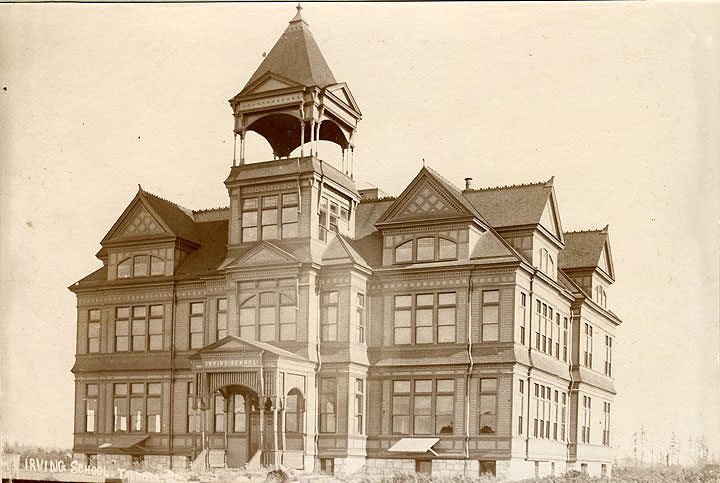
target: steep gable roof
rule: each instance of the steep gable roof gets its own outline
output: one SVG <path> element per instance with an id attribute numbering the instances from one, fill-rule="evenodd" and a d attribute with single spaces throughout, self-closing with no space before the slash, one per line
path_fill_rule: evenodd
<path id="1" fill-rule="evenodd" d="M 608 226 L 600 230 L 595 230 L 572 232 L 564 232 L 565 248 L 560 252 L 558 261 L 560 269 L 593 268 L 599 268 L 605 272 L 611 279 L 614 279 L 614 271 L 610 249 L 608 230 Z"/>
<path id="2" fill-rule="evenodd" d="M 198 242 L 200 237 L 195 225 L 191 211 L 176 204 L 145 191 L 138 184 L 138 192 L 100 243 L 103 245 L 116 239 L 150 236 L 175 236 L 193 242 Z"/>
<path id="3" fill-rule="evenodd" d="M 487 220 L 494 228 L 539 224 L 544 213 L 552 192 L 552 178 L 548 182 L 468 190 L 463 191 L 464 196 Z"/>
<path id="4" fill-rule="evenodd" d="M 368 268 L 370 268 L 369 264 L 364 259 L 351 245 L 349 240 L 348 240 L 342 235 L 335 233 L 322 256 L 322 260 L 324 265 L 352 263 Z"/>
<path id="5" fill-rule="evenodd" d="M 267 73 L 271 72 L 308 87 L 313 86 L 324 87 L 337 83 L 331 71 L 309 29 L 308 25 L 302 18 L 300 5 L 298 7 L 298 12 L 269 53 L 265 58 L 242 90 L 243 93 L 248 91 L 258 79 Z"/>
<path id="6" fill-rule="evenodd" d="M 416 176 L 379 219 L 377 225 L 396 221 L 425 220 L 433 218 L 445 218 L 453 216 L 471 216 L 484 222 L 484 218 L 469 201 L 465 198 L 460 190 L 438 173 L 424 165 Z"/>

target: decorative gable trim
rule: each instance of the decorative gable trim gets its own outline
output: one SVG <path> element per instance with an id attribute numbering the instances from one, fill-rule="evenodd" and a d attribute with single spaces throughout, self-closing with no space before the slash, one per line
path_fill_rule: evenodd
<path id="1" fill-rule="evenodd" d="M 228 263 L 222 265 L 219 269 L 245 268 L 250 267 L 269 266 L 286 265 L 291 264 L 296 265 L 302 262 L 292 254 L 267 241 L 261 241 L 243 255 Z"/>
<path id="2" fill-rule="evenodd" d="M 613 281 L 615 280 L 615 276 L 610 245 L 609 241 L 608 230 L 608 225 L 603 229 L 602 233 L 605 234 L 605 240 L 600 255 L 597 266 L 598 270 L 605 274 Z"/>
<path id="3" fill-rule="evenodd" d="M 427 169 L 423 168 L 410 184 L 388 209 L 378 221 L 375 226 L 385 225 L 398 222 L 421 221 L 432 219 L 450 219 L 460 217 L 473 217 L 474 214 L 467 210 L 456 196 L 435 179 Z"/>
<path id="4" fill-rule="evenodd" d="M 245 88 L 242 92 L 237 95 L 233 100 L 241 95 L 245 96 L 292 88 L 302 87 L 301 84 L 281 75 L 271 72 L 267 72 Z"/>
<path id="5" fill-rule="evenodd" d="M 344 104 L 349 107 L 359 115 L 360 115 L 360 111 L 359 107 L 357 103 L 352 95 L 350 90 L 346 83 L 338 83 L 325 88 L 325 92 L 330 94 L 338 101 L 342 104 Z"/>
<path id="6" fill-rule="evenodd" d="M 134 238 L 142 238 L 164 236 L 162 237 L 175 236 L 173 232 L 152 207 L 144 198 L 142 189 L 140 188 L 137 194 L 120 216 L 102 240 L 101 245 L 105 245 L 113 242 L 130 240 Z"/>
<path id="7" fill-rule="evenodd" d="M 549 188 L 549 195 L 539 221 L 539 225 L 543 228 L 558 241 L 562 244 L 564 244 L 564 237 L 555 194 L 553 184 L 553 177 L 546 183 L 545 188 Z"/>

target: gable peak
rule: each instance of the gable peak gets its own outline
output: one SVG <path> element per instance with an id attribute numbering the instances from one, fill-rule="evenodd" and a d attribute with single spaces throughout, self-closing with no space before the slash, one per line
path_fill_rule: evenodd
<path id="1" fill-rule="evenodd" d="M 553 187 L 554 180 L 554 176 L 550 176 L 552 177 L 544 184 L 544 187 L 548 188 Z"/>

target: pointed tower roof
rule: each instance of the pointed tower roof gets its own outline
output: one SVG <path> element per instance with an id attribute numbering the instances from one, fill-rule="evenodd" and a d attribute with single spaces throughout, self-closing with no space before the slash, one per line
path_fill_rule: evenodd
<path id="1" fill-rule="evenodd" d="M 278 75 L 307 87 L 313 86 L 324 87 L 337 83 L 329 67 L 311 33 L 308 25 L 302 17 L 302 7 L 298 4 L 296 14 L 282 35 L 268 54 L 242 90 L 244 92 L 265 74 L 270 73 Z"/>

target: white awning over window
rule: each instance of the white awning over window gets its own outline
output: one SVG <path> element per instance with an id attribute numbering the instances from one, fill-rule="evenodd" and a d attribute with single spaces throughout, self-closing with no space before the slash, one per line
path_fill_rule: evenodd
<path id="1" fill-rule="evenodd" d="M 390 452 L 419 453 L 425 453 L 429 451 L 434 455 L 437 456 L 436 452 L 432 450 L 432 446 L 438 442 L 441 438 L 402 438 L 391 446 L 388 450 Z"/>

